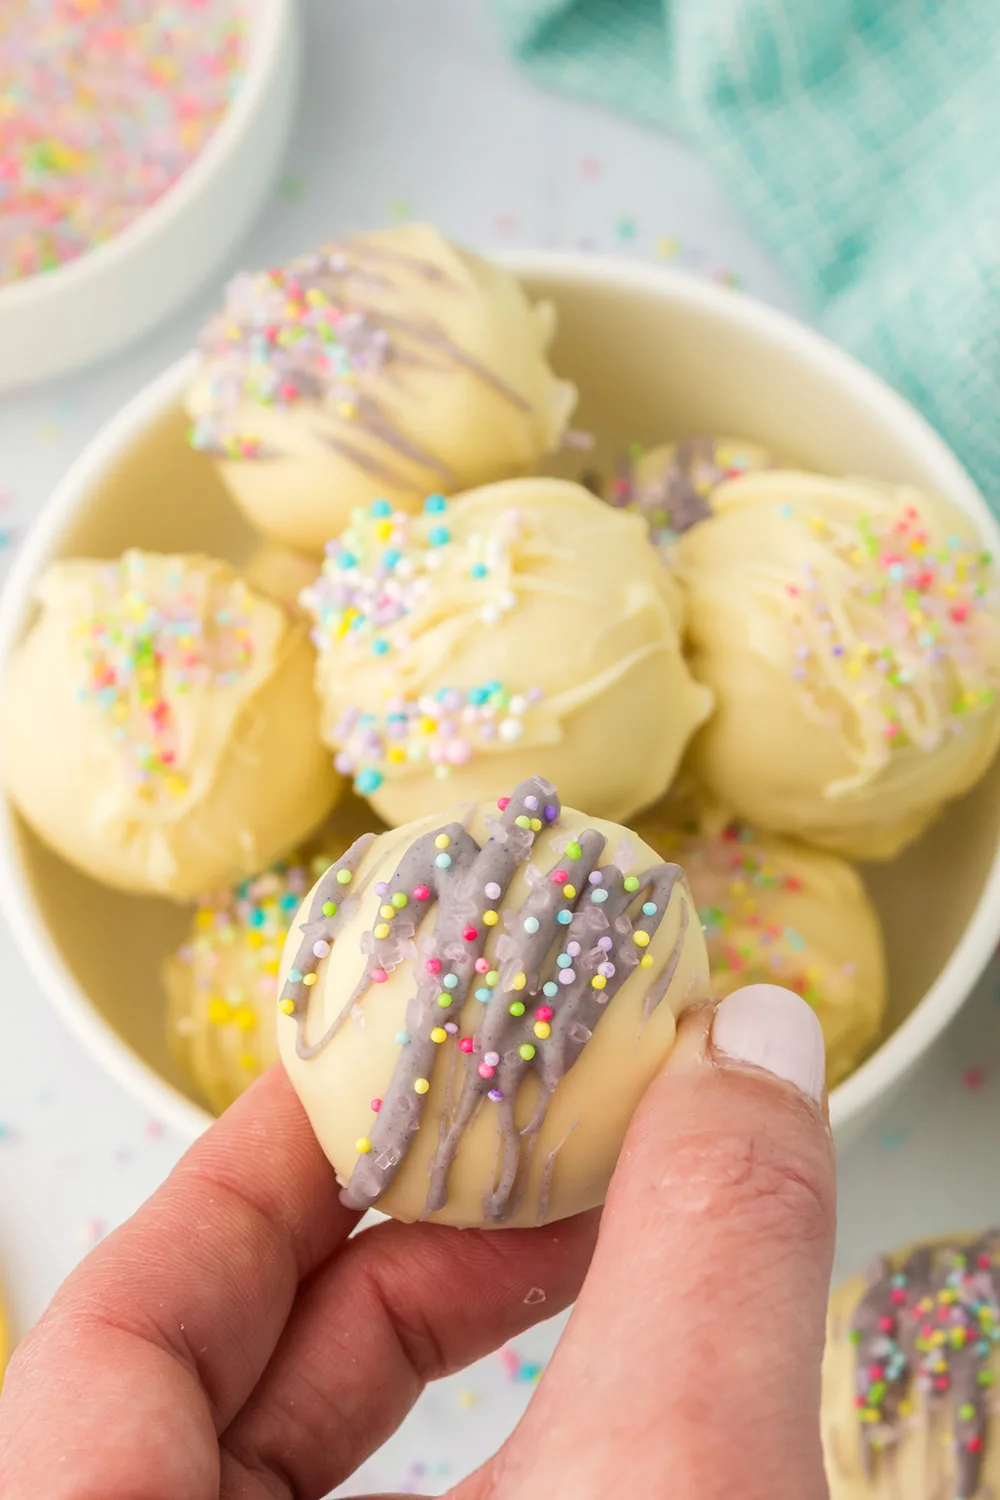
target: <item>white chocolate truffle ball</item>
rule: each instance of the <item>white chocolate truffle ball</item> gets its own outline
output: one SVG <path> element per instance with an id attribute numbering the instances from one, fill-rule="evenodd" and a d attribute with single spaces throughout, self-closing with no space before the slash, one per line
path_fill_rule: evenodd
<path id="1" fill-rule="evenodd" d="M 609 504 L 637 513 L 645 520 L 655 545 L 667 546 L 690 527 L 711 515 L 711 496 L 720 485 L 747 472 L 775 468 L 778 460 L 767 449 L 738 439 L 704 435 L 646 448 L 638 444 L 631 445 L 619 461 L 617 471 L 604 493 Z"/>
<path id="2" fill-rule="evenodd" d="M 926 1242 L 880 1259 L 867 1275 L 858 1275 L 839 1288 L 831 1299 L 822 1387 L 822 1429 L 830 1500 L 989 1500 L 1000 1491 L 1000 1430 L 995 1393 L 1000 1372 L 1000 1232 L 994 1230 L 975 1238 L 967 1234 Z"/>
<path id="3" fill-rule="evenodd" d="M 326 853 L 299 851 L 234 887 L 200 897 L 186 941 L 163 964 L 163 980 L 168 999 L 167 1036 L 172 1052 L 216 1112 L 224 1111 L 277 1057 L 274 998 L 282 951 L 294 916 L 314 880 L 363 833 L 385 831 L 366 802 L 347 790 L 311 847 Z"/>
<path id="4" fill-rule="evenodd" d="M 862 858 L 890 858 L 919 833 L 947 801 L 969 789 L 986 772 L 1000 741 L 1000 607 L 996 571 L 973 522 L 949 502 L 904 487 L 786 472 L 748 475 L 715 491 L 712 518 L 689 530 L 676 546 L 677 571 L 688 595 L 688 638 L 692 671 L 716 693 L 717 711 L 693 745 L 692 768 L 709 792 L 747 821 Z"/>
<path id="5" fill-rule="evenodd" d="M 300 600 L 302 592 L 316 581 L 320 571 L 320 561 L 263 540 L 254 550 L 242 570 L 242 575 L 248 584 L 267 597 L 276 600 L 293 616 L 302 616 L 303 612 Z"/>
<path id="6" fill-rule="evenodd" d="M 856 870 L 839 857 L 751 827 L 693 799 L 686 805 L 664 803 L 637 818 L 636 833 L 663 858 L 682 865 L 699 911 L 708 949 L 713 999 L 720 999 L 744 985 L 776 983 L 801 994 L 818 1014 L 826 1043 L 828 1087 L 832 1089 L 855 1068 L 877 1037 L 886 1002 L 885 958 L 879 921 Z"/>
<path id="7" fill-rule="evenodd" d="M 491 485 L 450 502 L 433 495 L 418 518 L 393 511 L 386 500 L 375 501 L 328 550 L 322 578 L 302 597 L 315 621 L 323 738 L 337 750 L 337 765 L 391 826 L 465 800 L 485 800 L 537 770 L 559 785 L 568 802 L 620 821 L 664 794 L 690 736 L 710 711 L 711 694 L 692 680 L 680 650 L 683 610 L 680 593 L 637 517 L 619 514 L 575 483 L 541 478 Z"/>
<path id="8" fill-rule="evenodd" d="M 634 1107 L 673 1046 L 678 1014 L 707 995 L 708 975 L 704 941 L 683 875 L 620 827 L 561 807 L 554 786 L 533 777 L 498 804 L 455 809 L 450 818 L 428 818 L 357 846 L 328 872 L 305 902 L 285 952 L 277 1031 L 282 1058 L 324 1151 L 336 1169 L 348 1207 L 377 1208 L 405 1221 L 423 1218 L 454 1225 L 521 1226 L 559 1219 L 602 1203 Z"/>
<path id="9" fill-rule="evenodd" d="M 310 833 L 327 816 L 342 786 L 318 737 L 313 654 L 304 625 L 292 623 L 280 607 L 254 593 L 226 563 L 201 557 L 128 552 L 115 562 L 80 560 L 53 565 L 39 585 L 40 615 L 14 654 L 4 687 L 5 735 L 3 770 L 6 791 L 35 832 L 59 854 L 95 878 L 122 889 L 186 899 L 260 869 Z"/>
<path id="10" fill-rule="evenodd" d="M 194 445 L 215 455 L 229 491 L 258 531 L 302 552 L 320 554 L 327 539 L 341 530 L 355 507 L 380 494 L 402 509 L 416 509 L 429 491 L 458 489 L 532 471 L 558 444 L 577 397 L 572 384 L 557 380 L 546 361 L 555 321 L 551 303 L 533 304 L 510 273 L 450 243 L 428 225 L 408 225 L 337 241 L 269 273 L 241 275 L 230 286 L 224 306 L 203 335 L 201 368 L 188 399 Z"/>

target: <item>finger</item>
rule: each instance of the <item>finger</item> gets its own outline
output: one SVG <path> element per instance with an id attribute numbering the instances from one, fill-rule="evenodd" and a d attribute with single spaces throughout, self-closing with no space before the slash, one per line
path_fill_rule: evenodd
<path id="1" fill-rule="evenodd" d="M 92 1253 L 68 1280 L 10 1365 L 0 1402 L 0 1461 L 5 1500 L 55 1499 L 65 1474 L 68 1495 L 95 1495 L 193 1500 L 219 1495 L 217 1431 L 227 1425 L 259 1379 L 284 1326 L 301 1281 L 347 1236 L 359 1217 L 340 1206 L 334 1177 L 283 1070 L 278 1066 L 251 1088 L 189 1152 L 150 1202 Z"/>
<path id="2" fill-rule="evenodd" d="M 464 1367 L 538 1321 L 563 1309 L 578 1294 L 597 1236 L 599 1213 L 593 1212 L 540 1229 L 495 1231 L 457 1230 L 440 1226 L 384 1223 L 358 1236 L 305 1287 L 276 1353 L 254 1396 L 223 1438 L 223 1500 L 321 1496 L 351 1473 L 400 1423 L 429 1381 Z"/>
<path id="3" fill-rule="evenodd" d="M 798 997 L 772 986 L 753 986 L 724 1000 L 715 1014 L 697 1011 L 683 1025 L 672 1057 L 639 1106 L 612 1186 L 594 1262 L 570 1324 L 521 1425 L 496 1460 L 458 1492 L 464 1497 L 488 1493 L 512 1500 L 558 1493 L 584 1500 L 616 1494 L 663 1494 L 689 1500 L 821 1500 L 826 1492 L 819 1436 L 819 1379 L 835 1219 L 834 1154 L 823 1111 L 823 1042 L 816 1016 Z"/>

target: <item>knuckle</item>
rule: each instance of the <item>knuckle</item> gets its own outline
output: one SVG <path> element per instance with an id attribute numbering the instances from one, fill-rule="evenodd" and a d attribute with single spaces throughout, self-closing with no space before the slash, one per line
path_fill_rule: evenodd
<path id="1" fill-rule="evenodd" d="M 763 1136 L 714 1133 L 690 1136 L 674 1144 L 660 1187 L 668 1210 L 698 1217 L 702 1221 L 716 1221 L 746 1233 L 814 1240 L 827 1234 L 832 1208 L 823 1179 L 815 1164 L 793 1147 Z"/>

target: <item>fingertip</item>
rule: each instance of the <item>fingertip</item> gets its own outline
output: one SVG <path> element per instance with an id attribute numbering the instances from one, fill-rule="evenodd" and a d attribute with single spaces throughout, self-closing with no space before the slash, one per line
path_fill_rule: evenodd
<path id="1" fill-rule="evenodd" d="M 719 1066 L 749 1066 L 795 1087 L 816 1105 L 822 1105 L 825 1094 L 826 1055 L 822 1029 L 815 1011 L 795 992 L 777 985 L 762 983 L 744 987 L 731 993 L 719 1003 L 712 1022 L 711 1041 L 714 1059 Z"/>

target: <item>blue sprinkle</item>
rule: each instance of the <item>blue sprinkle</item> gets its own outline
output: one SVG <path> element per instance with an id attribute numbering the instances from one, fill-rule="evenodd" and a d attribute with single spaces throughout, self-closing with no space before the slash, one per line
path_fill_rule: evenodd
<path id="1" fill-rule="evenodd" d="M 301 982 L 303 975 L 302 971 L 296 968 L 292 968 L 288 974 L 288 981 L 292 983 L 297 983 Z"/>
<path id="2" fill-rule="evenodd" d="M 390 650 L 389 642 L 381 637 L 377 637 L 372 644 L 373 653 L 379 656 L 385 655 Z"/>
<path id="3" fill-rule="evenodd" d="M 451 540 L 451 534 L 448 528 L 443 526 L 438 526 L 431 529 L 428 535 L 428 541 L 431 546 L 438 547 L 446 545 Z"/>
<path id="4" fill-rule="evenodd" d="M 359 771 L 355 779 L 355 789 L 362 795 L 366 796 L 376 792 L 383 782 L 382 773 L 370 766 Z"/>
<path id="5" fill-rule="evenodd" d="M 491 998 L 492 991 L 486 987 L 475 990 L 475 997 L 479 1002 L 484 1004 L 488 1003 Z"/>
<path id="6" fill-rule="evenodd" d="M 424 504 L 424 511 L 429 514 L 439 514 L 446 510 L 447 506 L 447 501 L 445 497 L 438 492 L 427 497 Z"/>
<path id="7" fill-rule="evenodd" d="M 455 989 L 459 984 L 458 976 L 454 974 L 448 974 L 443 977 L 442 982 L 443 986 L 448 989 Z"/>
<path id="8" fill-rule="evenodd" d="M 571 957 L 568 954 L 562 953 L 557 956 L 556 962 L 558 967 L 563 968 L 567 968 L 571 965 L 572 961 Z"/>
<path id="9" fill-rule="evenodd" d="M 407 1031 L 403 1030 L 396 1033 L 394 1037 L 395 1042 L 401 1045 L 405 1045 L 408 1044 L 410 1039 Z"/>
<path id="10" fill-rule="evenodd" d="M 562 909 L 557 914 L 556 920 L 561 925 L 569 925 L 572 919 L 572 911 L 568 909 Z"/>
<path id="11" fill-rule="evenodd" d="M 647 916 L 654 916 L 657 912 L 657 907 L 655 903 L 651 902 L 645 902 L 642 907 L 642 913 Z"/>
<path id="12" fill-rule="evenodd" d="M 607 890 L 600 888 L 595 888 L 591 893 L 591 902 L 598 904 L 602 904 L 607 900 L 608 896 Z"/>
<path id="13" fill-rule="evenodd" d="M 382 562 L 385 567 L 391 570 L 397 566 L 401 559 L 401 554 L 399 550 L 395 548 L 387 548 L 382 555 Z"/>
<path id="14" fill-rule="evenodd" d="M 445 869 L 449 868 L 452 863 L 451 856 L 446 853 L 439 853 L 435 860 L 435 864 L 438 868 Z"/>
<path id="15" fill-rule="evenodd" d="M 549 998 L 553 998 L 558 995 L 558 984 L 552 981 L 547 981 L 542 987 L 542 993 Z"/>
<path id="16" fill-rule="evenodd" d="M 340 568 L 344 570 L 348 570 L 356 566 L 357 560 L 355 556 L 349 550 L 341 553 L 337 560 Z"/>
<path id="17" fill-rule="evenodd" d="M 484 563 L 478 562 L 473 564 L 470 570 L 471 576 L 476 579 L 481 579 L 487 576 L 488 572 L 487 566 Z"/>
<path id="18" fill-rule="evenodd" d="M 793 508 L 790 504 L 783 504 L 779 506 L 778 514 L 781 518 L 788 519 L 792 517 L 794 513 Z"/>
<path id="19" fill-rule="evenodd" d="M 371 503 L 370 512 L 372 517 L 380 519 L 389 517 L 392 513 L 392 507 L 389 501 L 385 499 L 376 499 Z"/>
<path id="20" fill-rule="evenodd" d="M 484 687 L 475 687 L 468 690 L 466 695 L 469 703 L 474 706 L 481 706 L 486 702 L 489 695 L 488 690 Z"/>
<path id="21" fill-rule="evenodd" d="M 538 918 L 530 916 L 524 920 L 523 927 L 525 932 L 531 935 L 536 934 L 539 930 L 540 924 Z"/>
<path id="22" fill-rule="evenodd" d="M 292 893 L 284 893 L 280 899 L 280 906 L 286 911 L 291 911 L 296 909 L 299 904 L 299 897 Z"/>

